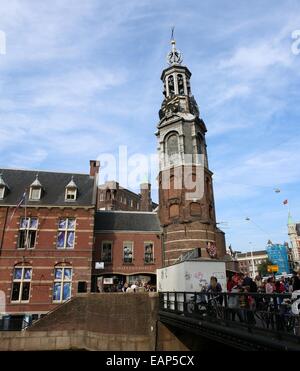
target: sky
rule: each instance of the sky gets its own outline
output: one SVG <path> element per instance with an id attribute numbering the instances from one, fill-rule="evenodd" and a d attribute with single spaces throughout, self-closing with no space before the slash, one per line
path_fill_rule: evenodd
<path id="1" fill-rule="evenodd" d="M 175 36 L 178 48 L 184 53 L 184 63 L 192 72 L 191 87 L 208 130 L 207 137 L 209 165 L 214 174 L 214 184 L 217 219 L 226 234 L 227 245 L 231 244 L 234 250 L 244 251 L 264 249 L 269 239 L 275 243 L 287 241 L 287 216 L 289 208 L 295 221 L 300 219 L 300 103 L 300 54 L 295 53 L 295 41 L 291 34 L 300 29 L 300 1 L 258 0 L 253 1 L 217 0 L 206 1 L 152 0 L 50 0 L 0 0 L 0 168 L 18 168 L 88 173 L 90 159 L 100 159 L 103 154 L 117 155 L 120 146 L 127 146 L 128 155 L 140 153 L 148 156 L 155 153 L 157 144 L 154 133 L 159 120 L 158 114 L 163 98 L 160 77 L 162 70 L 167 67 L 166 56 L 170 48 L 171 27 L 175 25 Z M 285 199 L 289 200 L 289 206 L 282 206 Z M 3 35 L 5 35 L 5 54 L 3 50 Z M 152 199 L 158 200 L 155 191 Z"/>

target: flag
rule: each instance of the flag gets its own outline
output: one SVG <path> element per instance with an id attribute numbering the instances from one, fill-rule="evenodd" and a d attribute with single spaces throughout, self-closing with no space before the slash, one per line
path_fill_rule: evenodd
<path id="1" fill-rule="evenodd" d="M 283 201 L 283 204 L 286 205 L 288 204 L 288 200 L 287 199 Z"/>
<path id="2" fill-rule="evenodd" d="M 13 218 L 15 214 L 15 213 L 23 203 L 24 201 L 25 203 L 26 197 L 26 190 L 25 190 L 22 196 L 22 197 L 14 210 L 10 218 L 10 223 Z"/>

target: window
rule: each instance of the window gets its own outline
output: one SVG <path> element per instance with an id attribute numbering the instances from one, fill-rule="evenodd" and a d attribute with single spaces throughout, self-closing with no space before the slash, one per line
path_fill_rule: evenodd
<path id="1" fill-rule="evenodd" d="M 70 249 L 74 248 L 75 234 L 76 219 L 72 218 L 64 218 L 59 220 L 58 232 L 57 247 L 57 248 L 62 249 Z"/>
<path id="2" fill-rule="evenodd" d="M 54 271 L 54 276 L 53 297 L 53 301 L 56 302 L 63 302 L 67 300 L 71 297 L 71 293 L 72 273 L 72 268 L 66 267 L 57 267 Z"/>
<path id="3" fill-rule="evenodd" d="M 30 191 L 29 199 L 34 201 L 36 200 L 40 200 L 41 198 L 41 188 L 36 188 L 32 187 L 31 186 Z"/>
<path id="4" fill-rule="evenodd" d="M 176 155 L 178 154 L 178 138 L 177 134 L 173 134 L 169 136 L 167 140 L 167 152 L 169 156 Z"/>
<path id="5" fill-rule="evenodd" d="M 133 242 L 125 242 L 123 245 L 123 262 L 126 263 L 132 263 L 133 261 Z"/>
<path id="6" fill-rule="evenodd" d="M 184 95 L 184 83 L 183 76 L 182 74 L 178 74 L 177 76 L 178 86 L 178 91 L 179 95 Z"/>
<path id="7" fill-rule="evenodd" d="M 174 218 L 179 217 L 180 209 L 179 211 L 179 206 L 178 204 L 174 204 L 169 207 L 169 216 L 170 218 Z"/>
<path id="8" fill-rule="evenodd" d="M 74 178 L 72 175 L 71 181 L 66 185 L 65 190 L 65 201 L 75 201 L 77 197 L 77 190 L 78 188 L 74 180 Z"/>
<path id="9" fill-rule="evenodd" d="M 0 188 L 0 199 L 4 199 L 5 192 L 5 188 L 6 187 L 2 186 Z"/>
<path id="10" fill-rule="evenodd" d="M 30 289 L 32 273 L 32 268 L 30 267 L 15 267 L 13 275 L 13 283 L 11 301 L 14 302 L 28 302 L 30 298 Z"/>
<path id="11" fill-rule="evenodd" d="M 38 223 L 38 218 L 34 218 L 28 217 L 30 218 L 21 218 L 20 225 L 19 234 L 18 245 L 18 249 L 24 249 L 26 248 L 31 249 L 35 247 L 37 233 Z"/>
<path id="12" fill-rule="evenodd" d="M 85 281 L 79 281 L 78 283 L 78 287 L 77 292 L 80 293 L 87 293 L 87 282 Z"/>
<path id="13" fill-rule="evenodd" d="M 100 201 L 104 201 L 104 193 L 101 192 L 100 195 L 100 199 L 99 197 Z"/>
<path id="14" fill-rule="evenodd" d="M 102 243 L 102 247 L 101 256 L 103 262 L 112 262 L 112 242 L 107 241 L 103 241 Z"/>
<path id="15" fill-rule="evenodd" d="M 152 242 L 145 242 L 144 245 L 144 259 L 145 263 L 153 263 L 154 261 L 154 247 Z"/>
<path id="16" fill-rule="evenodd" d="M 77 189 L 73 188 L 75 189 L 67 188 L 66 191 L 66 195 L 65 199 L 68 201 L 75 201 L 76 199 L 77 193 Z"/>
<path id="17" fill-rule="evenodd" d="M 168 77 L 168 81 L 169 95 L 172 96 L 175 94 L 174 83 L 174 78 L 172 75 Z"/>
<path id="18" fill-rule="evenodd" d="M 132 199 L 130 202 L 130 206 L 133 208 L 134 207 L 134 203 Z"/>

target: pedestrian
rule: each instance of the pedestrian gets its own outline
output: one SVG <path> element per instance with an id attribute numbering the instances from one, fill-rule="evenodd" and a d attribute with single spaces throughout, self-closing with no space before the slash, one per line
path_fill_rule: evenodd
<path id="1" fill-rule="evenodd" d="M 222 292 L 222 288 L 216 277 L 212 276 L 210 280 L 210 285 L 208 287 L 207 291 L 210 293 L 220 293 Z"/>
<path id="2" fill-rule="evenodd" d="M 244 287 L 246 286 L 250 287 L 252 280 L 252 279 L 249 275 L 249 273 L 246 273 L 246 274 L 243 281 L 243 285 Z"/>
<path id="3" fill-rule="evenodd" d="M 222 287 L 218 281 L 216 277 L 212 276 L 210 280 L 210 283 L 208 287 L 207 292 L 210 294 L 212 294 L 217 296 L 217 300 L 222 306 L 223 300 L 223 299 L 221 295 L 218 295 L 222 293 Z"/>
<path id="4" fill-rule="evenodd" d="M 262 278 L 259 273 L 255 278 L 254 282 L 256 283 L 257 289 L 259 291 L 263 284 L 262 279 Z"/>
<path id="5" fill-rule="evenodd" d="M 300 290 L 300 270 L 297 271 L 299 272 L 293 272 L 292 282 L 293 288 L 293 292 L 299 290 Z"/>
<path id="6" fill-rule="evenodd" d="M 266 294 L 272 294 L 274 291 L 273 279 L 274 278 L 270 277 L 267 279 L 266 288 Z"/>
<path id="7" fill-rule="evenodd" d="M 243 317 L 240 308 L 240 296 L 238 295 L 241 291 L 242 287 L 242 280 L 234 281 L 234 285 L 231 290 L 230 294 L 228 298 L 228 307 L 230 310 L 232 314 L 232 321 L 235 321 L 235 316 L 237 315 L 241 323 L 242 321 L 243 323 Z"/>
<path id="8" fill-rule="evenodd" d="M 233 279 L 233 276 L 229 276 L 227 280 L 227 292 L 231 292 L 233 287 L 235 286 L 235 283 Z"/>

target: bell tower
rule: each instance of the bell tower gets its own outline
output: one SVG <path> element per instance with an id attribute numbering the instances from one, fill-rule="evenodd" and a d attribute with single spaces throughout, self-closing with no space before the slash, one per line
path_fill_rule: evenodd
<path id="1" fill-rule="evenodd" d="M 224 233 L 217 228 L 212 179 L 212 173 L 209 169 L 205 135 L 207 131 L 206 125 L 201 118 L 198 106 L 192 94 L 190 80 L 192 74 L 186 66 L 182 65 L 183 59 L 182 53 L 177 48 L 173 37 L 171 43 L 171 50 L 167 55 L 168 67 L 162 71 L 163 92 L 164 98 L 159 114 L 159 121 L 156 134 L 158 142 L 159 164 L 159 216 L 161 225 L 164 231 L 164 262 L 166 266 L 174 264 L 179 257 L 196 248 L 202 258 L 221 258 L 226 254 Z"/>

